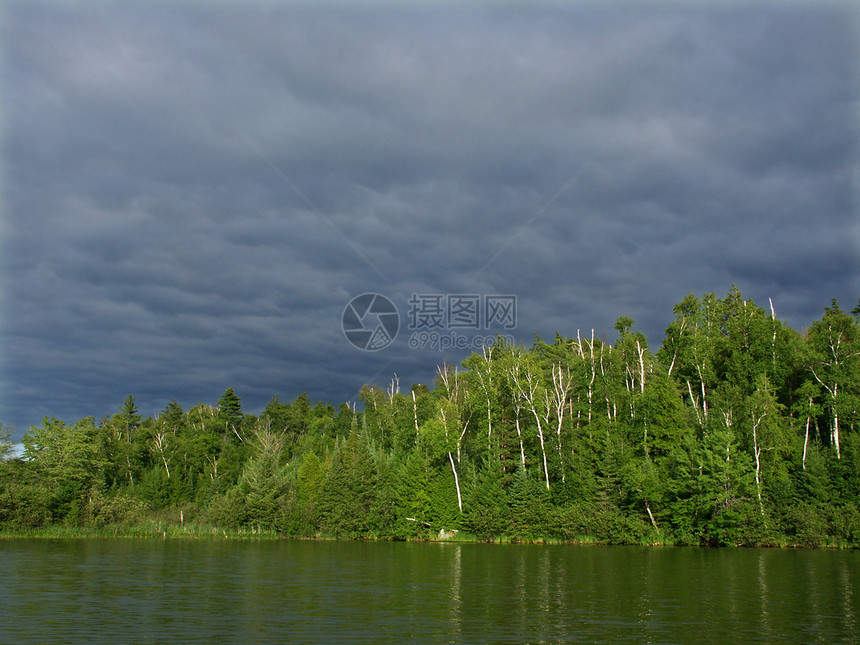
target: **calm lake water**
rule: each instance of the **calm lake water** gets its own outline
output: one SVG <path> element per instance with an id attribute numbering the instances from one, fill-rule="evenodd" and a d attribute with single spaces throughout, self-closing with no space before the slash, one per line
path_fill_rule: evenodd
<path id="1" fill-rule="evenodd" d="M 859 642 L 860 555 L 859 551 L 730 549 L 408 543 L 123 539 L 0 539 L 0 642 L 104 643 L 292 643 L 403 642 L 418 643 L 699 642 Z"/>

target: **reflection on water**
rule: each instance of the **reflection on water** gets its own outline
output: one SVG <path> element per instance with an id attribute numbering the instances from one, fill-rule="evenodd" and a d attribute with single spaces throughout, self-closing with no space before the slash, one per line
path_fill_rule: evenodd
<path id="1" fill-rule="evenodd" d="M 344 542 L 267 542 L 172 540 L 1 540 L 0 549 L 0 642 L 35 642 L 353 642 L 568 642 L 572 640 L 631 642 L 858 642 L 856 582 L 860 577 L 860 553 L 854 551 L 663 548 Z"/>
<path id="2" fill-rule="evenodd" d="M 452 631 L 455 636 L 459 637 L 461 633 L 462 608 L 461 593 L 462 561 L 462 557 L 461 544 L 449 545 L 453 555 L 451 570 L 451 580 L 450 611 L 452 619 Z"/>
<path id="3" fill-rule="evenodd" d="M 769 628 L 767 610 L 768 604 L 767 581 L 767 572 L 764 563 L 764 553 L 758 553 L 758 574 L 760 594 L 761 618 L 761 624 Z"/>
<path id="4" fill-rule="evenodd" d="M 858 618 L 857 614 L 858 600 L 855 595 L 855 584 L 858 579 L 858 572 L 855 567 L 851 567 L 849 573 L 849 565 L 845 562 L 838 562 L 839 574 L 839 582 L 836 586 L 836 593 L 842 593 L 842 603 L 845 622 L 856 626 Z M 852 635 L 856 637 L 858 633 L 856 628 Z"/>

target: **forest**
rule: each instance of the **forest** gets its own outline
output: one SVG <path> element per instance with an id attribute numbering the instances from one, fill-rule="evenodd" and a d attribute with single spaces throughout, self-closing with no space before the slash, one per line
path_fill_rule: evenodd
<path id="1" fill-rule="evenodd" d="M 131 394 L 113 414 L 70 422 L 48 417 L 24 433 L 22 458 L 10 458 L 9 430 L 0 424 L 0 535 L 63 527 L 115 533 L 144 525 L 195 527 L 199 530 L 264 532 L 286 537 L 415 540 L 455 536 L 471 540 L 687 545 L 860 546 L 860 306 L 846 313 L 835 299 L 809 328 L 798 332 L 781 323 L 772 307 L 756 305 L 733 286 L 725 297 L 691 294 L 675 306 L 660 348 L 653 349 L 630 317 L 618 317 L 613 344 L 579 331 L 547 342 L 536 337 L 530 348 L 499 341 L 455 365 L 439 365 L 435 382 L 402 391 L 395 375 L 387 387 L 366 386 L 360 394 L 361 406 L 331 406 L 300 395 L 288 403 L 275 396 L 258 415 L 246 413 L 231 387 L 216 402 L 183 409 L 174 399 L 159 413 L 143 419 Z"/>

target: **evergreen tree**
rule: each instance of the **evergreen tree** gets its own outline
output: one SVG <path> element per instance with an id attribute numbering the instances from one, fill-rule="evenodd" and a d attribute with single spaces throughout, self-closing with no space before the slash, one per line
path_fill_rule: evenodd
<path id="1" fill-rule="evenodd" d="M 510 528 L 510 512 L 507 492 L 505 488 L 505 476 L 498 459 L 497 450 L 488 450 L 488 458 L 478 473 L 476 483 L 468 499 L 464 521 L 465 528 L 482 540 L 491 541 L 500 536 L 507 534 Z"/>
<path id="2" fill-rule="evenodd" d="M 416 537 L 429 534 L 433 528 L 430 519 L 431 500 L 429 492 L 430 476 L 430 466 L 425 454 L 420 450 L 413 450 L 408 455 L 405 461 L 401 464 L 397 479 L 396 493 L 397 497 L 397 523 L 394 531 L 398 537 Z"/>
<path id="3" fill-rule="evenodd" d="M 376 506 L 377 484 L 377 475 L 372 456 L 357 431 L 353 430 L 345 442 L 339 442 L 335 448 L 320 494 L 319 505 L 321 513 L 321 528 L 324 533 L 339 537 L 355 538 L 370 534 L 375 525 L 374 511 Z"/>
<path id="4" fill-rule="evenodd" d="M 318 531 L 320 518 L 318 504 L 325 481 L 326 472 L 324 464 L 313 451 L 304 454 L 296 473 L 295 483 L 292 491 L 290 509 L 290 532 L 295 535 L 310 536 Z"/>
<path id="5" fill-rule="evenodd" d="M 531 476 L 524 471 L 520 470 L 515 475 L 510 494 L 510 534 L 512 538 L 528 541 L 540 538 L 553 536 L 552 508 L 550 502 L 550 494 L 543 482 Z"/>
<path id="6" fill-rule="evenodd" d="M 121 414 L 125 429 L 126 435 L 126 440 L 130 442 L 133 431 L 139 427 L 141 422 L 141 417 L 138 412 L 138 408 L 133 395 L 129 394 L 125 400 L 121 409 Z"/>
<path id="7" fill-rule="evenodd" d="M 218 424 L 223 427 L 225 434 L 232 434 L 240 440 L 243 440 L 240 431 L 242 426 L 243 416 L 239 397 L 234 393 L 233 388 L 228 388 L 220 397 L 218 403 Z"/>
<path id="8" fill-rule="evenodd" d="M 283 448 L 283 436 L 263 426 L 257 425 L 253 440 L 254 454 L 245 464 L 238 486 L 244 498 L 245 521 L 254 526 L 281 531 L 285 530 L 285 518 L 289 480 L 287 466 L 280 461 Z"/>
<path id="9" fill-rule="evenodd" d="M 184 427 L 184 414 L 181 406 L 177 403 L 175 399 L 172 399 L 167 405 L 160 415 L 161 418 L 174 435 Z"/>

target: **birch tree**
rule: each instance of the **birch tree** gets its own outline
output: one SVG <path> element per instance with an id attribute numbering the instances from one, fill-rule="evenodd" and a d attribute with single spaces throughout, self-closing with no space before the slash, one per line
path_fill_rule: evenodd
<path id="1" fill-rule="evenodd" d="M 752 451 L 755 467 L 756 494 L 761 515 L 765 515 L 762 491 L 764 486 L 764 476 L 766 472 L 771 479 L 786 475 L 781 462 L 787 450 L 789 443 L 781 407 L 772 392 L 768 378 L 764 374 L 757 379 L 756 389 L 748 401 Z M 766 458 L 770 463 L 764 463 Z"/>
<path id="2" fill-rule="evenodd" d="M 716 382 L 715 365 L 716 357 L 723 344 L 719 319 L 721 314 L 722 304 L 714 294 L 707 294 L 700 299 L 691 294 L 674 307 L 674 319 L 667 329 L 663 344 L 658 353 L 658 357 L 666 367 L 667 373 L 678 381 L 696 415 L 698 424 L 702 431 L 706 431 L 709 419 L 711 391 Z"/>
<path id="3" fill-rule="evenodd" d="M 838 302 L 834 299 L 831 306 L 825 309 L 825 313 L 821 320 L 814 323 L 809 331 L 809 341 L 813 354 L 808 368 L 815 380 L 826 391 L 826 406 L 829 418 L 830 434 L 830 441 L 835 450 L 837 459 L 841 459 L 840 415 L 843 407 L 843 400 L 856 397 L 860 388 L 860 328 L 852 317 L 840 310 Z"/>
<path id="4" fill-rule="evenodd" d="M 454 478 L 459 510 L 463 512 L 463 505 L 459 474 L 457 468 L 461 463 L 462 445 L 471 421 L 473 411 L 469 401 L 469 391 L 466 383 L 457 369 L 445 365 L 438 368 L 438 377 L 441 395 L 439 402 L 439 414 L 444 435 L 444 445 Z"/>
<path id="5" fill-rule="evenodd" d="M 794 407 L 796 416 L 803 426 L 802 470 L 806 470 L 807 457 L 810 438 L 810 431 L 813 423 L 820 413 L 820 407 L 815 400 L 818 393 L 818 388 L 814 382 L 806 381 L 797 392 L 797 400 Z"/>
<path id="6" fill-rule="evenodd" d="M 519 349 L 510 348 L 503 357 L 503 368 L 506 387 L 510 394 L 510 400 L 520 453 L 520 463 L 522 470 L 526 471 L 526 459 L 522 423 L 522 414 L 525 408 L 525 399 L 520 384 L 522 377 L 522 368 Z"/>
<path id="7" fill-rule="evenodd" d="M 568 398 L 573 381 L 570 368 L 555 363 L 552 367 L 552 387 L 548 391 L 548 407 L 552 407 L 555 417 L 558 454 L 562 472 L 562 483 L 566 481 L 562 434 L 566 413 L 568 409 Z"/>
<path id="8" fill-rule="evenodd" d="M 469 369 L 469 374 L 474 382 L 472 389 L 479 393 L 484 406 L 487 429 L 487 438 L 489 447 L 493 432 L 493 415 L 494 401 L 498 387 L 498 377 L 495 359 L 500 352 L 495 346 L 483 346 L 480 354 L 474 353 L 463 362 L 463 366 Z"/>
<path id="9" fill-rule="evenodd" d="M 549 424 L 551 411 L 550 395 L 542 381 L 542 375 L 539 367 L 531 354 L 521 354 L 519 364 L 518 377 L 514 384 L 526 409 L 531 412 L 535 423 L 539 440 L 543 470 L 546 488 L 550 489 L 545 440 L 545 430 Z"/>

